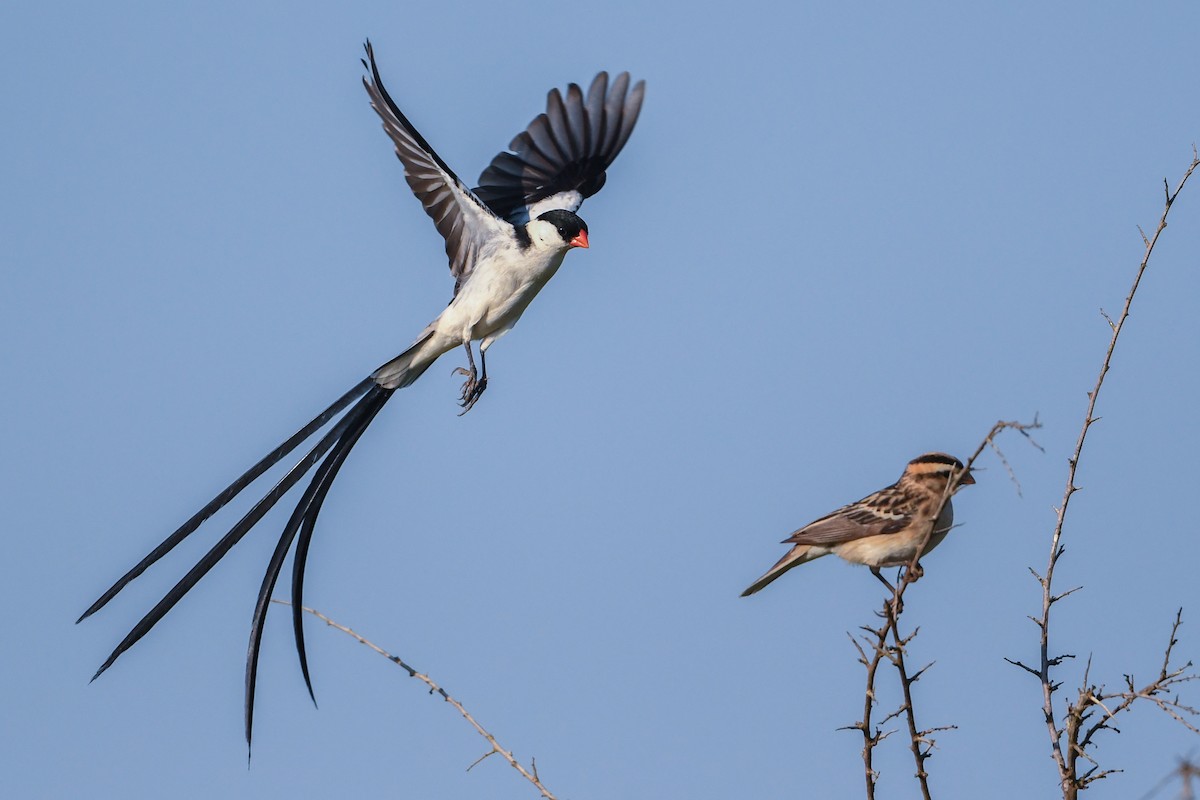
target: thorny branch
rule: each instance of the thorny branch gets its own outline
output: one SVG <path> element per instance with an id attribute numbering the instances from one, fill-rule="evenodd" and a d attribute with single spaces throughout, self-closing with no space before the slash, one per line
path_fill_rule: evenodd
<path id="1" fill-rule="evenodd" d="M 1064 551 L 1061 540 L 1069 503 L 1079 487 L 1074 484 L 1087 433 L 1098 419 L 1095 415 L 1096 404 L 1122 330 L 1129 316 L 1133 300 L 1160 235 L 1166 228 L 1168 215 L 1181 190 L 1200 163 L 1200 155 L 1193 146 L 1193 159 L 1174 190 L 1164 180 L 1165 206 L 1153 235 L 1148 237 L 1142 232 L 1145 251 L 1122 309 L 1116 320 L 1104 314 L 1111 330 L 1111 337 L 1094 387 L 1088 394 L 1088 405 L 1074 451 L 1068 461 L 1068 474 L 1062 502 L 1057 510 L 1047 568 L 1043 575 L 1034 574 L 1042 590 L 1042 611 L 1039 618 L 1032 618 L 1040 631 L 1039 660 L 1036 668 L 1018 661 L 1009 661 L 1038 677 L 1042 690 L 1042 711 L 1051 742 L 1052 756 L 1058 769 L 1064 800 L 1074 800 L 1080 791 L 1115 770 L 1100 770 L 1085 750 L 1100 730 L 1113 729 L 1112 718 L 1140 699 L 1151 700 L 1169 714 L 1195 731 L 1177 712 L 1196 713 L 1192 709 L 1162 700 L 1158 695 L 1171 685 L 1197 677 L 1184 672 L 1192 667 L 1190 662 L 1177 670 L 1170 669 L 1169 662 L 1181 616 L 1177 615 L 1159 679 L 1141 690 L 1135 690 L 1128 675 L 1126 692 L 1105 695 L 1101 689 L 1089 685 L 1086 670 L 1077 700 L 1067 707 L 1061 728 L 1054 712 L 1054 694 L 1062 684 L 1051 677 L 1051 670 L 1073 656 L 1069 654 L 1050 655 L 1049 633 L 1051 608 L 1075 590 L 1056 595 L 1052 586 L 1055 569 Z M 1099 707 L 1105 714 L 1089 728 L 1084 724 Z M 1119 697 L 1122 701 L 1114 708 L 1106 711 L 1105 702 Z M 1092 764 L 1082 775 L 1079 771 L 1080 757 Z"/>
<path id="2" fill-rule="evenodd" d="M 1177 641 L 1176 634 L 1182 622 L 1182 608 L 1177 613 L 1158 676 L 1142 688 L 1137 688 L 1131 675 L 1124 675 L 1125 691 L 1105 692 L 1104 687 L 1089 683 L 1090 659 L 1075 701 L 1067 710 L 1065 725 L 1068 736 L 1068 747 L 1065 757 L 1069 773 L 1075 777 L 1072 787 L 1075 794 L 1093 782 L 1122 770 L 1112 769 L 1102 770 L 1088 751 L 1098 733 L 1105 730 L 1119 731 L 1113 723 L 1117 715 L 1127 710 L 1138 700 L 1148 700 L 1190 730 L 1200 733 L 1200 729 L 1186 720 L 1183 715 L 1195 717 L 1200 711 L 1181 703 L 1178 697 L 1166 698 L 1162 696 L 1175 685 L 1196 679 L 1200 676 L 1186 672 L 1192 667 L 1191 661 L 1174 669 L 1170 664 L 1172 650 Z M 1085 759 L 1091 766 L 1079 775 L 1079 759 Z M 1090 725 L 1086 725 L 1093 716 L 1099 717 Z"/>
<path id="3" fill-rule="evenodd" d="M 901 715 L 905 717 L 919 786 L 924 800 L 931 800 L 925 763 L 935 747 L 934 733 L 957 728 L 953 725 L 922 729 L 918 726 L 912 695 L 912 687 L 932 663 L 910 675 L 905 659 L 906 647 L 917 636 L 918 628 L 906 637 L 899 632 L 899 617 L 903 610 L 902 597 L 908 585 L 921 577 L 922 571 L 918 563 L 919 554 L 905 567 L 892 596 L 886 599 L 879 615 L 884 621 L 882 627 L 863 626 L 862 644 L 851 635 L 852 641 L 866 670 L 866 687 L 862 719 L 848 728 L 860 731 L 864 742 L 862 753 L 865 773 L 867 800 L 874 800 L 878 775 L 873 766 L 874 748 L 893 731 L 883 731 L 881 726 Z M 880 665 L 885 659 L 896 668 L 904 698 L 901 706 L 876 723 L 872 719 L 876 696 L 876 676 Z M 968 471 L 986 448 L 994 450 L 1016 483 L 1004 454 L 995 443 L 995 438 L 1006 429 L 1015 430 L 1040 449 L 1028 432 L 1041 427 L 1036 417 L 1032 423 L 999 420 L 964 464 Z M 958 486 L 948 486 L 941 505 L 949 501 Z M 933 531 L 932 527 L 916 553 L 922 553 Z M 940 513 L 940 505 L 933 518 Z"/>
<path id="4" fill-rule="evenodd" d="M 558 800 L 543 784 L 537 773 L 536 763 L 531 760 L 531 766 L 528 770 L 517 761 L 511 752 L 502 747 L 492 734 L 482 727 L 458 700 L 454 698 L 425 674 L 421 673 L 406 663 L 399 656 L 394 656 L 348 627 L 338 623 L 313 608 L 302 606 L 302 610 L 322 620 L 329 626 L 341 631 L 394 663 L 408 672 L 409 676 L 419 680 L 427 685 L 431 694 L 437 694 L 454 707 L 467 721 L 490 745 L 491 749 L 469 766 L 468 770 L 492 755 L 499 755 L 540 791 L 543 800 Z M 272 602 L 282 605 L 291 605 L 287 601 L 273 598 Z"/>

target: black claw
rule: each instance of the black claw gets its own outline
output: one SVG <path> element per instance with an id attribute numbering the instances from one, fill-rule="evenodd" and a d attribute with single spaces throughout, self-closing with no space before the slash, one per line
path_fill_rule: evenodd
<path id="1" fill-rule="evenodd" d="M 461 416 L 471 409 L 487 387 L 487 375 L 485 351 L 481 345 L 480 358 L 482 366 L 482 376 L 477 372 L 470 341 L 465 343 L 469 368 L 457 367 L 453 373 L 468 376 L 461 389 L 459 405 L 464 409 L 458 414 Z"/>
<path id="2" fill-rule="evenodd" d="M 464 408 L 457 416 L 461 416 L 468 412 L 474 405 L 486 389 L 487 385 L 487 379 L 486 376 L 478 380 L 471 378 L 466 381 L 463 386 L 460 398 L 460 405 Z"/>

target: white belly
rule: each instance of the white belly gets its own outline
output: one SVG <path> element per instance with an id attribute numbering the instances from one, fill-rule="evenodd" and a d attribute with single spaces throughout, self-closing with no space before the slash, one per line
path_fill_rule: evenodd
<path id="1" fill-rule="evenodd" d="M 482 346 L 486 347 L 513 327 L 533 299 L 555 273 L 561 264 L 565 253 L 560 251 L 545 258 L 528 261 L 497 258 L 477 265 L 476 269 L 454 300 L 434 323 L 440 335 L 454 339 L 458 345 L 471 340 L 483 340 Z"/>

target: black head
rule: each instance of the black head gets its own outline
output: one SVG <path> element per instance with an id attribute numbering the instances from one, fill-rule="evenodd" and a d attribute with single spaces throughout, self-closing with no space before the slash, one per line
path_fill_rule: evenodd
<path id="1" fill-rule="evenodd" d="M 564 242 L 572 246 L 588 247 L 588 226 L 578 215 L 570 211 L 562 209 L 556 209 L 541 214 L 537 219 L 554 225 Z"/>

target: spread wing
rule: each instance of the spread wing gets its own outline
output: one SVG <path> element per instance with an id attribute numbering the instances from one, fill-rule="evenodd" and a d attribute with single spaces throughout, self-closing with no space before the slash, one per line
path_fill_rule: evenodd
<path id="1" fill-rule="evenodd" d="M 911 499 L 894 485 L 834 512 L 803 527 L 792 534 L 784 543 L 828 546 L 871 536 L 896 533 L 907 527 L 913 521 L 913 507 Z"/>
<path id="2" fill-rule="evenodd" d="M 579 85 L 569 84 L 565 97 L 556 89 L 549 91 L 546 110 L 509 144 L 509 151 L 498 154 L 484 171 L 474 192 L 494 213 L 514 224 L 522 224 L 551 209 L 577 210 L 584 200 L 599 191 L 606 179 L 605 171 L 613 162 L 627 141 L 640 113 L 645 89 L 644 80 L 631 87 L 629 73 L 621 73 L 610 83 L 607 71 L 595 77 L 585 97 Z"/>
<path id="3" fill-rule="evenodd" d="M 370 73 L 363 81 L 373 107 L 382 119 L 384 129 L 394 143 L 396 155 L 403 164 L 406 180 L 445 240 L 450 269 L 456 280 L 456 292 L 471 272 L 484 244 L 495 236 L 511 230 L 511 226 L 501 219 L 467 188 L 394 103 L 383 84 L 374 58 L 372 44 L 367 40 L 365 47 L 367 58 L 363 63 Z"/>

